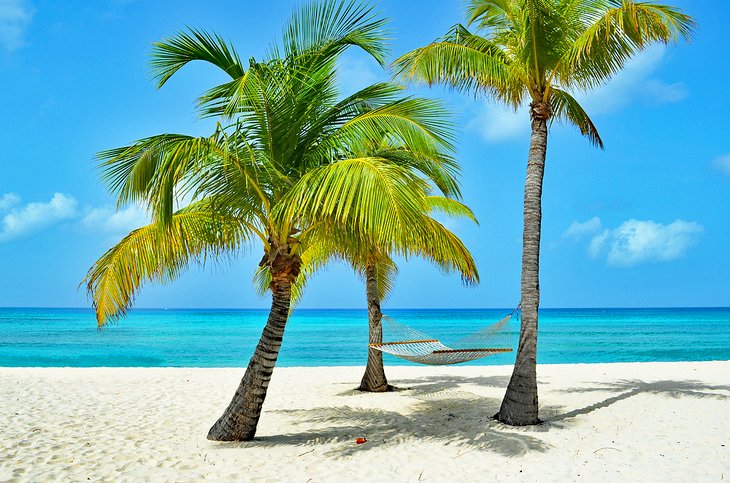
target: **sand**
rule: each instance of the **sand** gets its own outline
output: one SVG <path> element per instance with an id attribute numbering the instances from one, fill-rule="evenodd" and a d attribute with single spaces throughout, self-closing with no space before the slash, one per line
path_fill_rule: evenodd
<path id="1" fill-rule="evenodd" d="M 215 443 L 205 440 L 206 431 L 227 405 L 244 370 L 240 369 L 112 368 L 0 368 L 0 481 L 200 481 L 655 481 L 730 481 L 730 361 L 714 362 L 568 365 L 543 365 L 539 369 L 542 426 L 514 428 L 490 420 L 501 400 L 511 370 L 510 366 L 388 367 L 387 374 L 400 391 L 382 394 L 365 394 L 353 390 L 362 374 L 360 367 L 276 368 L 255 441 L 246 443 Z M 367 444 L 355 444 L 357 437 L 367 438 Z"/>

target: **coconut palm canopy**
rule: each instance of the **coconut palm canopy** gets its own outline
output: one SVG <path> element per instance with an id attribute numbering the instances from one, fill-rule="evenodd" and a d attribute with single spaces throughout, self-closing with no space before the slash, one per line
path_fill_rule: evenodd
<path id="1" fill-rule="evenodd" d="M 154 46 L 152 68 L 160 87 L 189 62 L 202 60 L 224 70 L 232 79 L 205 92 L 199 99 L 200 114 L 220 119 L 216 131 L 206 138 L 174 134 L 157 135 L 99 154 L 102 177 L 121 205 L 140 202 L 149 208 L 155 222 L 131 233 L 96 262 L 85 279 L 101 325 L 125 313 L 143 282 L 174 280 L 191 261 L 238 253 L 244 246 L 260 243 L 263 247 L 262 270 L 273 296 L 268 323 L 234 400 L 208 436 L 213 439 L 252 439 L 289 314 L 292 288 L 302 269 L 333 256 L 361 253 L 373 245 L 386 253 L 426 255 L 438 261 L 444 269 L 463 269 L 457 261 L 465 249 L 448 230 L 437 230 L 438 236 L 430 236 L 437 224 L 428 214 L 434 209 L 464 211 L 463 205 L 437 200 L 435 193 L 458 197 L 451 127 L 444 109 L 431 100 L 403 97 L 401 86 L 379 82 L 342 99 L 338 94 L 336 60 L 349 47 L 360 48 L 382 64 L 387 51 L 385 23 L 369 7 L 350 2 L 326 1 L 307 5 L 294 14 L 285 29 L 281 43 L 270 48 L 266 58 L 242 63 L 235 49 L 218 36 L 197 30 L 184 31 Z M 181 198 L 193 201 L 176 212 L 174 206 Z M 475 279 L 475 270 L 466 276 Z"/>
<path id="2" fill-rule="evenodd" d="M 574 125 L 595 145 L 603 147 L 603 143 L 594 124 L 570 92 L 583 91 L 602 86 L 622 69 L 629 59 L 655 42 L 667 43 L 680 37 L 689 38 L 694 26 L 692 18 L 675 8 L 650 2 L 637 2 L 626 0 L 469 0 L 467 8 L 468 25 L 456 24 L 444 37 L 425 47 L 413 50 L 399 58 L 394 64 L 397 73 L 404 78 L 422 80 L 430 85 L 444 83 L 464 92 L 491 97 L 516 109 L 527 102 L 548 108 L 549 117 Z"/>
<path id="3" fill-rule="evenodd" d="M 395 234 L 407 225 L 415 238 L 420 235 L 421 215 L 433 205 L 432 186 L 449 195 L 458 195 L 457 166 L 448 153 L 452 150 L 448 116 L 437 103 L 423 99 L 401 97 L 401 87 L 386 83 L 371 86 L 343 99 L 337 99 L 335 60 L 345 46 L 358 45 L 381 61 L 385 52 L 383 22 L 370 16 L 370 11 L 350 4 L 348 8 L 329 2 L 319 10 L 306 9 L 293 18 L 281 47 L 272 48 L 270 58 L 258 63 L 252 59 L 245 70 L 234 49 L 218 37 L 199 31 L 184 32 L 156 46 L 153 63 L 160 87 L 187 62 L 205 59 L 233 76 L 232 82 L 211 89 L 198 100 L 203 114 L 224 119 L 212 136 L 200 138 L 173 134 L 158 135 L 99 154 L 103 178 L 121 204 L 144 203 L 152 212 L 156 223 L 131 234 L 103 258 L 89 275 L 88 286 L 96 305 L 100 323 L 125 312 L 142 280 L 172 280 L 190 260 L 236 250 L 249 242 L 261 242 L 267 252 L 288 241 L 292 253 L 300 253 L 323 233 L 350 238 L 349 243 L 358 243 L 353 230 L 337 232 L 337 226 L 356 229 L 374 241 L 397 250 Z M 180 231 L 179 244 L 163 247 L 167 228 Z M 334 19 L 342 24 L 325 38 L 320 25 Z M 190 205 L 174 213 L 175 200 L 194 199 Z M 369 146 L 381 143 L 386 132 L 389 144 L 374 152 Z M 306 36 L 302 31 L 317 30 L 320 35 Z"/>
<path id="4" fill-rule="evenodd" d="M 394 64 L 398 77 L 433 84 L 443 83 L 463 92 L 490 97 L 516 109 L 529 102 L 532 131 L 525 186 L 521 302 L 523 312 L 520 342 L 514 371 L 497 418 L 506 423 L 521 425 L 539 423 L 536 373 L 537 331 L 539 297 L 539 264 L 542 186 L 549 124 L 556 119 L 573 125 L 596 146 L 603 147 L 603 142 L 594 123 L 570 92 L 577 90 L 588 90 L 602 85 L 622 69 L 630 58 L 653 43 L 665 43 L 690 36 L 695 24 L 690 17 L 675 8 L 651 2 L 638 2 L 630 0 L 469 0 L 467 8 L 467 26 L 458 23 L 443 37 L 430 44 L 401 56 Z"/>

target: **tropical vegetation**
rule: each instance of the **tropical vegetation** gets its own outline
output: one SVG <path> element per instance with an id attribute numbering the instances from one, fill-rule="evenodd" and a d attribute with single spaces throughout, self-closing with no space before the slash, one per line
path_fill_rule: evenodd
<path id="1" fill-rule="evenodd" d="M 365 280 L 369 328 L 369 344 L 379 344 L 383 342 L 383 335 L 381 301 L 388 296 L 394 286 L 394 279 L 398 271 L 398 267 L 393 258 L 392 254 L 372 243 L 365 253 L 351 255 L 349 260 L 354 269 Z M 449 230 L 436 220 L 427 215 L 425 220 L 426 226 L 412 250 L 438 266 L 445 272 L 458 271 L 466 284 L 478 283 L 479 277 L 475 261 L 461 240 Z M 360 391 L 383 392 L 392 388 L 388 383 L 383 364 L 383 352 L 370 347 L 365 370 L 359 387 Z M 476 218 L 468 207 L 451 198 L 431 196 L 429 200 L 433 207 L 452 217 L 464 217 L 476 222 Z"/>
<path id="2" fill-rule="evenodd" d="M 443 37 L 428 45 L 405 54 L 394 62 L 395 73 L 401 78 L 433 84 L 444 84 L 462 92 L 490 97 L 515 109 L 528 103 L 532 131 L 530 141 L 524 197 L 524 220 L 521 291 L 522 322 L 515 366 L 499 412 L 494 417 L 513 426 L 539 423 L 536 369 L 539 295 L 539 261 L 542 211 L 541 200 L 549 127 L 555 120 L 575 126 L 593 145 L 603 148 L 603 142 L 593 122 L 571 92 L 589 90 L 603 85 L 622 69 L 628 60 L 651 45 L 690 37 L 694 26 L 692 18 L 676 8 L 651 2 L 624 0 L 469 0 L 467 4 L 467 25 L 457 24 Z"/>
<path id="3" fill-rule="evenodd" d="M 248 440 L 253 439 L 291 309 L 292 291 L 304 287 L 296 282 L 332 258 L 352 259 L 375 248 L 382 254 L 422 255 L 474 277 L 473 262 L 455 261 L 454 250 L 465 250 L 454 236 L 429 216 L 435 210 L 459 212 L 467 209 L 455 201 L 442 201 L 436 192 L 449 195 L 459 191 L 454 179 L 456 164 L 445 154 L 451 149 L 450 128 L 442 108 L 434 101 L 402 96 L 402 88 L 389 82 L 372 85 L 341 99 L 338 93 L 336 61 L 350 47 L 360 48 L 383 65 L 386 52 L 385 22 L 369 7 L 350 2 L 324 1 L 303 6 L 288 22 L 280 45 L 272 46 L 265 59 L 242 63 L 235 49 L 219 36 L 196 30 L 184 31 L 154 46 L 152 68 L 160 87 L 189 62 L 203 61 L 222 69 L 231 80 L 208 90 L 199 100 L 201 114 L 219 120 L 214 134 L 203 138 L 170 133 L 157 135 L 99 154 L 102 178 L 121 205 L 137 202 L 149 208 L 153 222 L 131 233 L 94 263 L 85 280 L 100 326 L 125 314 L 145 281 L 173 281 L 189 264 L 235 256 L 244 247 L 259 243 L 264 249 L 257 278 L 267 281 L 272 295 L 271 310 L 260 340 L 231 403 L 207 435 L 213 440 Z"/>

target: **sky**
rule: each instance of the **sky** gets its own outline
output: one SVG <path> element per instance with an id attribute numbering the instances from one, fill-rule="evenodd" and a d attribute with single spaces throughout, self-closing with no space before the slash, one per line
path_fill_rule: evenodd
<path id="1" fill-rule="evenodd" d="M 272 40 L 277 39 L 296 2 L 281 0 L 263 2 L 120 0 L 0 0 L 0 307 L 87 307 L 91 305 L 80 283 L 95 260 L 131 230 L 148 222 L 145 210 L 131 205 L 115 210 L 115 200 L 100 181 L 94 154 L 157 133 L 210 134 L 213 121 L 198 120 L 193 101 L 205 90 L 226 80 L 213 66 L 189 64 L 159 91 L 153 86 L 148 65 L 151 44 L 189 26 L 217 32 L 234 44 L 242 58 L 261 57 Z M 602 134 L 606 150 L 594 149 L 571 127 L 554 124 L 550 132 L 544 184 L 541 266 L 541 307 L 633 307 L 730 306 L 730 124 L 725 80 L 730 76 L 730 41 L 722 21 L 730 16 L 730 3 L 720 0 L 672 1 L 697 19 L 699 27 L 692 42 L 649 49 L 631 61 L 620 75 L 594 92 L 577 94 Z M 397 285 L 384 308 L 475 308 L 514 307 L 519 301 L 523 194 L 530 121 L 524 109 L 514 113 L 486 100 L 437 88 L 410 88 L 410 94 L 442 99 L 454 116 L 464 200 L 474 210 L 480 225 L 458 220 L 447 224 L 462 238 L 477 260 L 482 282 L 478 287 L 464 287 L 457 276 L 444 274 L 418 259 L 401 260 Z M 145 285 L 136 300 L 136 307 L 264 308 L 270 301 L 255 294 L 250 281 L 263 249 L 255 245 L 225 266 L 195 266 L 170 285 Z M 376 6 L 392 23 L 391 59 L 435 39 L 464 16 L 461 0 L 424 0 L 417 5 L 401 0 L 382 0 Z M 300 308 L 365 308 L 364 284 L 347 267 L 334 265 L 310 282 Z M 339 63 L 343 94 L 390 76 L 363 54 L 350 53 Z"/>

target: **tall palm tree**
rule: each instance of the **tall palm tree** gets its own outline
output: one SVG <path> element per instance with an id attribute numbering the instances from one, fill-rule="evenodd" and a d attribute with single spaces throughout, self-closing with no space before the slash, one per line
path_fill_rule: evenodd
<path id="1" fill-rule="evenodd" d="M 508 424 L 526 425 L 539 423 L 536 363 L 539 295 L 539 260 L 541 225 L 541 196 L 549 126 L 555 119 L 574 125 L 595 146 L 604 147 L 593 121 L 570 93 L 575 90 L 588 90 L 604 84 L 623 68 L 627 60 L 654 43 L 667 43 L 680 37 L 689 38 L 694 26 L 692 18 L 675 8 L 650 2 L 638 2 L 630 0 L 470 0 L 467 7 L 468 25 L 475 25 L 477 32 L 472 32 L 465 25 L 457 24 L 441 39 L 403 55 L 394 64 L 397 76 L 433 84 L 442 83 L 464 92 L 488 96 L 516 109 L 529 101 L 532 133 L 530 140 L 524 198 L 524 218 L 521 297 L 523 316 L 515 367 L 499 412 L 495 417 Z"/>
<path id="2" fill-rule="evenodd" d="M 101 325 L 125 313 L 144 281 L 173 279 L 192 261 L 234 253 L 243 245 L 259 241 L 264 249 L 260 264 L 271 279 L 272 305 L 263 333 L 231 403 L 207 434 L 210 440 L 248 440 L 253 439 L 290 310 L 291 293 L 302 266 L 302 255 L 319 240 L 328 239 L 354 244 L 366 240 L 398 248 L 398 226 L 412 226 L 415 233 L 422 231 L 422 214 L 428 207 L 425 182 L 409 169 L 379 155 L 357 156 L 366 146 L 381 139 L 384 132 L 417 155 L 423 170 L 443 171 L 440 154 L 449 141 L 439 105 L 422 99 L 399 97 L 402 88 L 386 83 L 371 86 L 343 99 L 338 99 L 335 62 L 347 47 L 357 46 L 383 63 L 385 24 L 368 8 L 349 2 L 324 1 L 302 7 L 287 24 L 281 46 L 273 46 L 265 60 L 250 59 L 245 66 L 234 49 L 219 37 L 195 30 L 181 33 L 155 46 L 152 64 L 160 86 L 190 61 L 203 60 L 225 71 L 232 81 L 211 89 L 199 99 L 202 114 L 221 118 L 222 123 L 209 138 L 170 134 L 153 136 L 100 154 L 102 177 L 121 204 L 146 203 L 154 218 L 153 224 L 133 232 L 94 263 L 85 280 Z M 312 193 L 314 176 L 330 187 L 309 197 L 309 203 L 294 203 L 292 193 Z M 176 200 L 191 198 L 192 204 L 174 212 Z"/>

